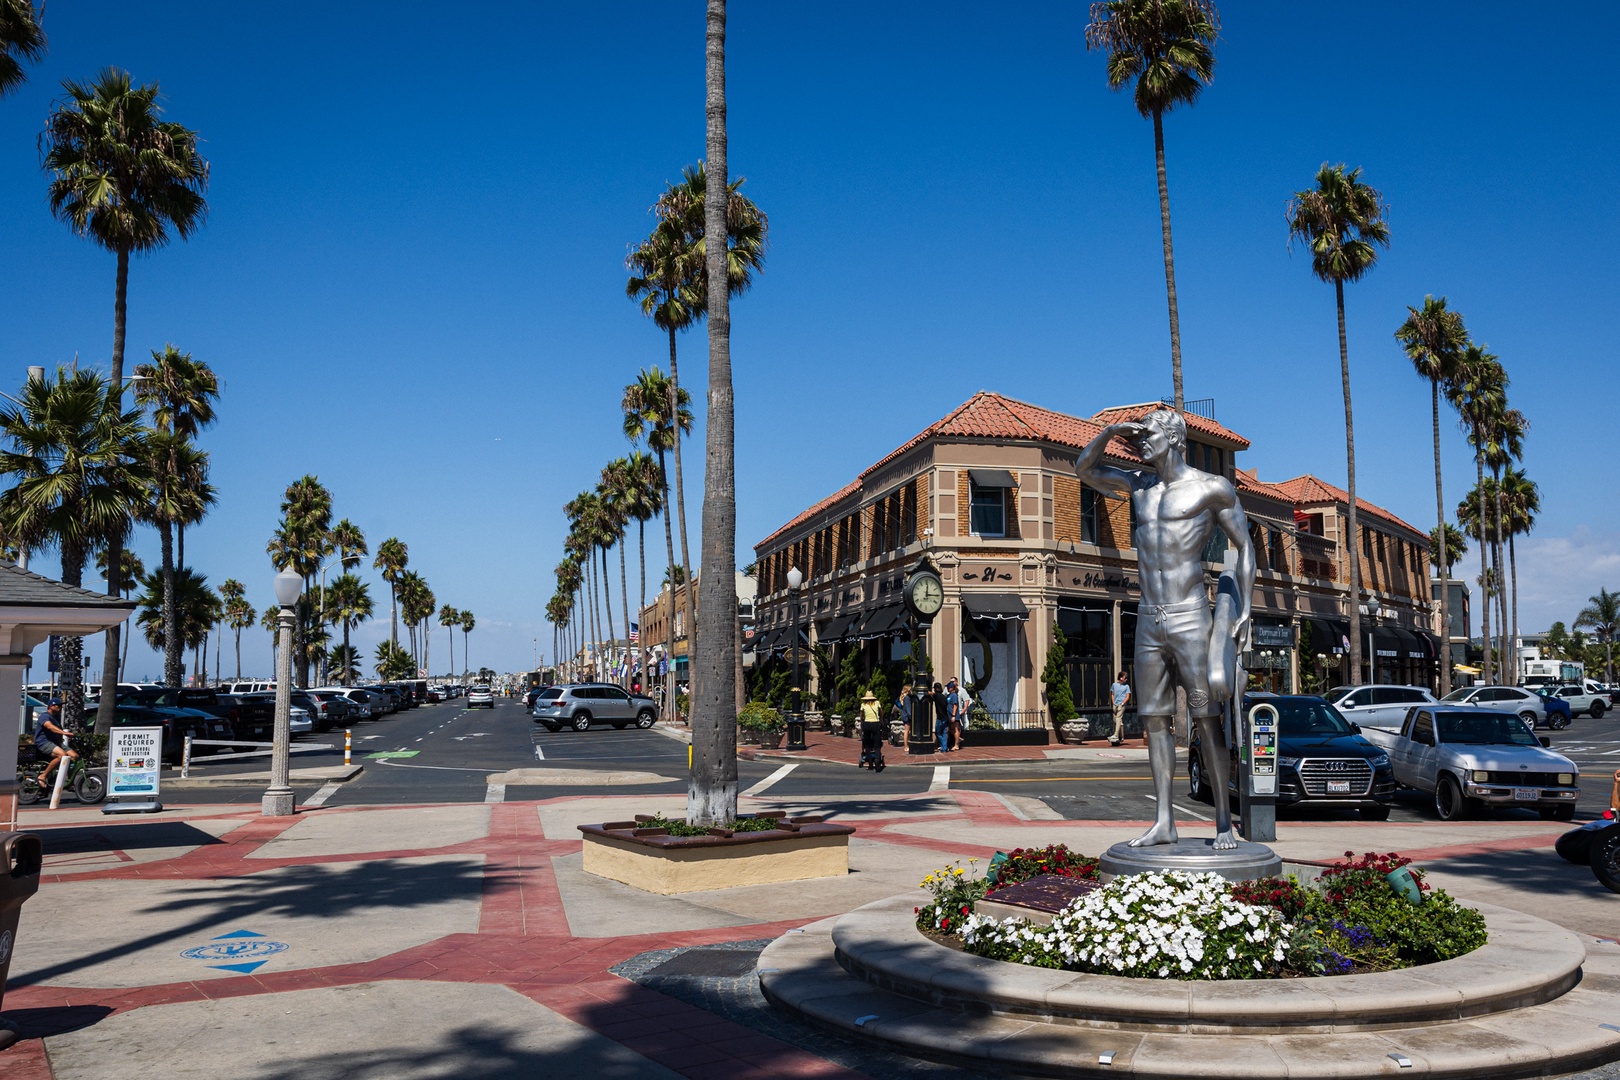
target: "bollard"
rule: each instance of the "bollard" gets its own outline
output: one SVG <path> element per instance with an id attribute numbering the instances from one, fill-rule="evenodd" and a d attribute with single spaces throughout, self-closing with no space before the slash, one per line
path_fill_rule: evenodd
<path id="1" fill-rule="evenodd" d="M 345 729 L 345 765 L 348 766 L 352 764 L 351 756 L 352 744 L 352 729 Z"/>
<path id="2" fill-rule="evenodd" d="M 186 735 L 184 741 L 181 765 L 180 777 L 184 779 L 189 777 L 189 768 L 192 752 L 192 742 L 193 736 Z"/>
<path id="3" fill-rule="evenodd" d="M 64 786 L 65 778 L 71 765 L 71 760 L 64 755 L 60 760 L 57 766 L 52 795 L 49 805 L 50 810 L 58 809 Z"/>

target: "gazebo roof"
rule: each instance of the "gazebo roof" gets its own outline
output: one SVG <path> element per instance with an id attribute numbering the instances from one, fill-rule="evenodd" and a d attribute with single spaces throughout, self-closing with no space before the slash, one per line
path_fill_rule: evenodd
<path id="1" fill-rule="evenodd" d="M 0 607 L 26 607 L 84 609 L 100 609 L 108 614 L 121 613 L 127 616 L 137 605 L 132 601 L 77 587 L 21 569 L 13 563 L 0 561 Z"/>

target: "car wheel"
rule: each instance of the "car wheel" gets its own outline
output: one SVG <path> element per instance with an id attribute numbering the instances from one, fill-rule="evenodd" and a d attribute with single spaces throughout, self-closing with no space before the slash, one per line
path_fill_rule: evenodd
<path id="1" fill-rule="evenodd" d="M 1563 730 L 1569 726 L 1570 720 L 1568 716 L 1561 713 L 1549 717 L 1548 726 L 1553 730 Z"/>
<path id="2" fill-rule="evenodd" d="M 1594 836 L 1590 851 L 1590 864 L 1594 874 L 1600 883 L 1613 892 L 1620 893 L 1620 823 L 1600 831 Z"/>
<path id="3" fill-rule="evenodd" d="M 547 722 L 544 725 L 549 732 L 556 733 L 561 730 L 561 725 Z"/>
<path id="4" fill-rule="evenodd" d="M 1359 807 L 1359 812 L 1361 819 L 1369 821 L 1388 821 L 1392 809 L 1386 805 L 1371 805 Z"/>
<path id="5" fill-rule="evenodd" d="M 647 729 L 653 726 L 655 722 L 655 714 L 649 710 L 644 710 L 638 714 L 636 721 L 636 727 L 640 729 Z"/>
<path id="6" fill-rule="evenodd" d="M 1189 793 L 1191 798 L 1200 802 L 1209 803 L 1213 801 L 1212 792 L 1199 755 L 1190 753 L 1188 761 Z"/>
<path id="7" fill-rule="evenodd" d="M 1590 715 L 1593 720 L 1601 719 L 1605 712 L 1605 708 L 1602 702 L 1595 700 L 1590 709 Z"/>
<path id="8" fill-rule="evenodd" d="M 1472 801 L 1465 797 L 1456 779 L 1447 773 L 1441 776 L 1435 792 L 1435 809 L 1441 820 L 1450 821 L 1462 820 L 1468 817 L 1472 809 Z"/>
<path id="9" fill-rule="evenodd" d="M 591 724 L 591 715 L 587 712 L 580 712 L 573 717 L 572 726 L 575 731 L 582 732 L 587 731 Z"/>
<path id="10" fill-rule="evenodd" d="M 87 771 L 80 774 L 75 783 L 74 792 L 82 804 L 92 805 L 102 802 L 105 798 L 107 793 L 105 781 L 96 771 Z"/>

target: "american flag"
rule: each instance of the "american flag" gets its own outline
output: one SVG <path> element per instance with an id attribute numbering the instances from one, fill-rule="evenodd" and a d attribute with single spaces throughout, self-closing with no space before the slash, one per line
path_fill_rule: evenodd
<path id="1" fill-rule="evenodd" d="M 639 624 L 631 623 L 628 638 L 629 643 L 634 644 L 639 642 Z"/>

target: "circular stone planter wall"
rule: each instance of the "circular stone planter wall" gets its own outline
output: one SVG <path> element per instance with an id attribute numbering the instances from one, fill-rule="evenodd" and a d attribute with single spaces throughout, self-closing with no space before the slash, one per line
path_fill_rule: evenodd
<path id="1" fill-rule="evenodd" d="M 1620 945 L 1590 956 L 1582 938 L 1534 916 L 1481 904 L 1491 943 L 1462 958 L 1401 971 L 1339 977 L 1226 981 L 1145 980 L 1050 970 L 975 957 L 936 943 L 915 930 L 912 896 L 887 899 L 788 935 L 766 948 L 759 961 L 761 988 L 778 1007 L 849 1035 L 914 1056 L 1032 1075 L 1193 1077 L 1242 1075 L 1247 1077 L 1526 1076 L 1573 1071 L 1620 1058 L 1620 1032 L 1601 1027 L 1620 1012 Z"/>

